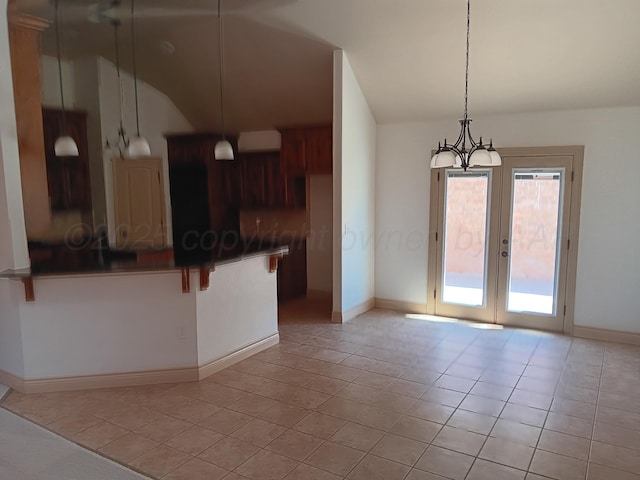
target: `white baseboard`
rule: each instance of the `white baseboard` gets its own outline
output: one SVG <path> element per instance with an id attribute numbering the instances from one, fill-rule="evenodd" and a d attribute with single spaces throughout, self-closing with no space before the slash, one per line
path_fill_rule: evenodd
<path id="1" fill-rule="evenodd" d="M 279 332 L 267 337 L 221 358 L 210 362 L 198 368 L 198 380 L 201 380 L 247 358 L 279 343 Z"/>
<path id="2" fill-rule="evenodd" d="M 374 308 L 375 308 L 375 300 L 376 299 L 372 298 L 346 311 L 340 312 L 332 311 L 332 323 L 345 323 L 362 314 Z"/>
<path id="3" fill-rule="evenodd" d="M 65 391 L 116 387 L 185 382 L 198 381 L 197 368 L 191 367 L 187 368 L 108 374 L 84 376 L 37 379 L 26 380 L 15 377 L 9 386 L 22 393 L 45 393 Z"/>
<path id="4" fill-rule="evenodd" d="M 385 309 L 406 313 L 419 314 L 427 314 L 427 305 L 425 304 L 408 302 L 384 299 L 379 298 L 375 298 L 375 307 Z"/>
<path id="5" fill-rule="evenodd" d="M 12 389 L 22 391 L 17 387 L 21 387 L 23 380 L 20 378 L 10 373 L 0 369 L 0 383 L 12 388 Z"/>
<path id="6" fill-rule="evenodd" d="M 574 325 L 573 330 L 573 336 L 590 339 L 618 343 L 636 345 L 640 345 L 640 333 L 635 333 L 604 329 L 590 327 L 586 327 Z"/>
<path id="7" fill-rule="evenodd" d="M 27 394 L 103 388 L 157 384 L 191 382 L 198 381 L 208 376 L 232 365 L 278 343 L 280 334 L 276 333 L 203 366 L 149 371 L 68 377 L 25 380 L 7 372 L 0 370 L 0 382 L 5 384 L 18 391 Z"/>

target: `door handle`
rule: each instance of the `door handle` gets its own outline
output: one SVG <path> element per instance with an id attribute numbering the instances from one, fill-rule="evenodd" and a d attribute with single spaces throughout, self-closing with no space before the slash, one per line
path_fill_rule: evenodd
<path id="1" fill-rule="evenodd" d="M 502 257 L 507 258 L 509 254 L 508 253 L 507 251 L 502 251 L 501 254 Z"/>

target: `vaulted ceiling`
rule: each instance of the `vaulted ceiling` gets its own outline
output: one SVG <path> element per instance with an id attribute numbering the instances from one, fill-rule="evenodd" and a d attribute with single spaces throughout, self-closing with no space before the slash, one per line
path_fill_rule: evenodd
<path id="1" fill-rule="evenodd" d="M 331 122 L 332 114 L 332 50 L 344 49 L 378 123 L 460 117 L 463 108 L 466 0 L 222 0 L 225 38 L 226 110 L 231 131 L 266 129 L 281 126 Z M 640 0 L 471 0 L 470 115 L 633 105 L 640 105 L 640 26 Z M 168 95 L 198 129 L 219 127 L 217 2 L 213 0 L 137 0 L 139 77 Z M 60 0 L 65 56 L 70 58 L 97 53 L 113 60 L 113 28 L 107 23 L 92 23 L 87 19 L 96 2 L 87 0 Z M 122 17 L 123 67 L 130 71 L 128 20 L 129 0 L 125 0 L 119 11 L 102 13 Z M 47 0 L 17 0 L 20 10 L 53 19 L 53 9 Z M 43 51 L 54 53 L 52 29 L 44 37 Z M 174 53 L 167 53 L 167 41 L 176 48 Z"/>

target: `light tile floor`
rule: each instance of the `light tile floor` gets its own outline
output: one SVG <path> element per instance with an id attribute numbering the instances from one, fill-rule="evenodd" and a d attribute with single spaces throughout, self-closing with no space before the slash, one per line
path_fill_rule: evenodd
<path id="1" fill-rule="evenodd" d="M 54 434 L 5 410 L 0 409 L 0 480 L 7 480 L 113 480 L 143 480 L 147 478 L 65 440 Z M 2 395 L 3 386 L 0 386 L 0 398 Z"/>
<path id="2" fill-rule="evenodd" d="M 307 322 L 281 324 L 281 343 L 199 383 L 122 388 L 25 396 L 13 392 L 2 406 L 78 443 L 155 478 L 169 479 L 282 480 L 434 480 L 438 479 L 467 480 L 553 479 L 564 480 L 640 480 L 640 348 L 578 339 L 526 330 L 484 330 L 468 325 L 415 320 L 393 312 L 374 310 L 344 325 Z"/>

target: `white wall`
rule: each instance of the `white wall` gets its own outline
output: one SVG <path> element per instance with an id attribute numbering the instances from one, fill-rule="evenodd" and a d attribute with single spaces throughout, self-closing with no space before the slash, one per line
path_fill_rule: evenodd
<path id="1" fill-rule="evenodd" d="M 29 266 L 22 197 L 12 78 L 9 48 L 7 18 L 7 0 L 0 0 L 0 106 L 0 180 L 0 271 L 17 268 L 25 268 Z M 20 377 L 24 371 L 24 365 L 22 353 L 20 321 L 18 306 L 18 297 L 23 289 L 19 282 L 0 279 L 0 370 Z"/>
<path id="2" fill-rule="evenodd" d="M 307 290 L 313 292 L 332 293 L 333 277 L 332 263 L 333 255 L 332 241 L 333 237 L 333 180 L 331 175 L 312 175 L 309 179 L 309 206 L 310 232 L 307 242 Z"/>
<path id="3" fill-rule="evenodd" d="M 636 139 L 640 128 L 640 107 L 506 115 L 474 118 L 474 133 L 492 137 L 498 147 L 585 145 L 585 152 L 579 242 L 575 318 L 576 325 L 640 333 L 640 310 L 636 299 L 640 288 L 640 250 L 640 216 L 638 212 L 640 194 L 635 173 L 640 162 Z M 407 302 L 426 304 L 428 208 L 429 202 L 429 175 L 428 164 L 431 151 L 441 138 L 455 136 L 459 128 L 456 119 L 431 123 L 382 125 L 378 127 L 376 214 L 377 236 L 399 234 L 400 242 L 385 249 L 385 243 L 379 241 L 376 250 L 376 297 Z"/>
<path id="4" fill-rule="evenodd" d="M 139 106 L 141 135 L 145 136 L 150 143 L 152 155 L 164 158 L 164 170 L 165 200 L 168 224 L 167 229 L 168 243 L 172 244 L 171 216 L 166 142 L 162 134 L 173 132 L 191 132 L 193 128 L 182 114 L 168 97 L 142 81 L 138 81 Z M 99 58 L 100 82 L 100 104 L 101 120 L 103 143 L 106 138 L 112 139 L 116 137 L 120 119 L 119 84 L 117 77 L 115 66 L 105 59 Z M 122 72 L 124 99 L 124 126 L 129 136 L 133 136 L 136 132 L 133 78 L 125 72 Z M 112 164 L 109 156 L 105 153 L 104 164 L 105 190 L 110 243 L 115 244 L 115 227 L 113 192 L 113 175 Z"/>
<path id="5" fill-rule="evenodd" d="M 56 57 L 41 55 L 41 62 L 42 88 L 42 105 L 48 107 L 61 108 L 60 85 L 58 65 Z M 65 108 L 72 109 L 76 108 L 75 89 L 76 91 L 76 76 L 73 62 L 64 60 L 62 62 L 62 79 L 65 104 Z"/>
<path id="6" fill-rule="evenodd" d="M 23 206 L 16 123 L 7 21 L 7 0 L 0 0 L 0 106 L 0 168 L 0 270 L 15 268 L 25 268 L 29 266 Z"/>
<path id="7" fill-rule="evenodd" d="M 211 287 L 205 291 L 196 291 L 198 344 L 198 365 L 203 366 L 249 345 L 260 341 L 278 333 L 277 306 L 277 272 L 269 273 L 268 257 L 260 256 L 242 261 L 220 266 L 210 274 Z M 193 274 L 192 285 L 196 285 L 198 275 Z"/>
<path id="8" fill-rule="evenodd" d="M 22 379 L 24 372 L 24 362 L 22 340 L 22 331 L 20 321 L 20 314 L 18 306 L 20 301 L 20 297 L 24 298 L 24 289 L 19 281 L 0 279 L 0 383 L 2 383 L 1 377 L 3 371 Z"/>
<path id="9" fill-rule="evenodd" d="M 427 160 L 433 146 L 424 131 L 428 128 L 423 124 L 378 125 L 376 175 L 376 218 L 375 297 L 405 302 L 425 304 L 427 296 L 427 244 L 429 225 L 429 192 L 430 172 Z M 455 130 L 456 123 L 452 121 L 451 128 Z"/>
<path id="10" fill-rule="evenodd" d="M 35 379 L 143 371 L 190 367 L 196 364 L 196 331 L 194 294 L 181 294 L 181 272 L 177 271 L 160 274 L 85 277 L 37 278 L 34 283 L 36 298 L 35 302 L 22 302 L 20 306 L 24 355 L 24 379 Z M 179 338 L 182 333 L 184 327 L 184 338 Z"/>
<path id="11" fill-rule="evenodd" d="M 334 56 L 334 73 L 336 88 L 334 92 L 334 129 L 338 129 L 341 133 L 339 137 L 334 136 L 334 142 L 339 142 L 339 151 L 334 150 L 334 173 L 339 170 L 340 174 L 334 177 L 334 192 L 337 187 L 341 190 L 341 198 L 333 197 L 336 203 L 335 210 L 339 209 L 338 218 L 334 215 L 334 230 L 342 232 L 337 238 L 340 244 L 337 250 L 341 252 L 340 270 L 341 294 L 339 309 L 336 309 L 336 301 L 334 293 L 334 311 L 345 312 L 370 302 L 374 296 L 374 276 L 375 194 L 376 123 L 344 51 L 335 51 Z M 334 289 L 336 284 L 334 270 Z"/>

